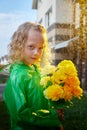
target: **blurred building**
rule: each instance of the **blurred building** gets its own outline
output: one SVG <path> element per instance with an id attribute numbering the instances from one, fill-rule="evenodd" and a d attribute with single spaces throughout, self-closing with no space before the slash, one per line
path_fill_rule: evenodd
<path id="1" fill-rule="evenodd" d="M 81 83 L 81 85 L 87 92 L 87 0 L 33 0 L 32 8 L 37 10 L 37 22 L 41 23 L 42 24 L 47 28 L 48 34 L 49 45 L 50 45 L 53 51 L 53 60 L 56 65 L 60 60 L 66 59 L 69 59 L 73 61 L 76 65 L 80 79 Z"/>
<path id="2" fill-rule="evenodd" d="M 37 22 L 43 24 L 46 28 L 48 32 L 48 37 L 49 43 L 52 49 L 53 48 L 54 48 L 53 55 L 53 59 L 55 63 L 55 65 L 59 61 L 65 58 L 65 57 L 69 58 L 68 57 L 67 55 L 62 55 L 59 50 L 59 49 L 64 47 L 68 45 L 67 44 L 66 42 L 60 45 L 63 41 L 65 41 L 69 40 L 74 37 L 75 21 L 75 10 L 74 1 L 72 0 L 33 0 L 32 8 L 37 10 Z"/>
<path id="3" fill-rule="evenodd" d="M 8 63 L 8 57 L 9 56 L 5 55 L 1 57 L 0 58 L 0 65 L 4 65 Z"/>

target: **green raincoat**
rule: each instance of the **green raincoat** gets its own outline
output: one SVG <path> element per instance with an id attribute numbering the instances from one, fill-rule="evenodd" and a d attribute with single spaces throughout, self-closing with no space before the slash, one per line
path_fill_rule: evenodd
<path id="1" fill-rule="evenodd" d="M 48 100 L 46 99 L 45 98 L 43 94 L 43 88 L 40 84 L 40 78 L 41 80 L 40 74 L 36 66 L 35 65 L 29 66 L 28 66 L 22 62 L 18 63 L 14 63 L 10 68 L 10 76 L 4 91 L 3 96 L 5 102 L 9 112 L 11 119 L 11 130 L 41 130 L 43 129 L 56 130 L 53 128 L 58 127 L 61 125 L 61 124 L 58 118 L 58 114 L 56 112 L 49 104 Z"/>

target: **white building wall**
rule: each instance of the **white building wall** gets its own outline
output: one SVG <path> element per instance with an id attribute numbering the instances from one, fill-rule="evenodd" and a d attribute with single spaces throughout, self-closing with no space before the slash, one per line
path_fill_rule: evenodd
<path id="1" fill-rule="evenodd" d="M 36 9 L 37 7 L 37 22 L 40 22 L 41 20 L 41 24 L 43 24 L 45 26 L 48 31 L 48 37 L 50 46 L 52 47 L 62 42 L 70 39 L 74 35 L 72 35 L 74 31 L 74 21 L 75 23 L 74 18 L 75 20 L 74 12 L 75 14 L 74 9 L 74 4 L 73 0 L 42 0 L 42 2 L 39 7 L 37 5 Z M 52 14 L 50 21 L 50 25 L 48 26 L 46 26 L 46 14 L 51 7 L 52 7 L 52 12 L 51 16 Z M 54 57 L 53 55 L 53 60 L 59 60 L 63 58 L 62 54 L 61 54 L 57 51 L 55 51 L 55 55 L 53 52 Z M 38 3 L 38 0 L 37 1 Z"/>
<path id="2" fill-rule="evenodd" d="M 74 11 L 74 6 L 72 0 L 56 0 L 55 11 L 56 9 L 56 20 L 54 20 L 58 23 L 69 23 L 67 24 L 72 23 L 73 23 L 74 16 L 73 12 L 74 13 L 73 9 Z"/>
<path id="3" fill-rule="evenodd" d="M 55 20 L 56 15 L 55 10 L 55 6 L 56 0 L 42 0 L 42 3 L 40 7 L 38 7 L 37 12 L 37 22 L 39 22 L 42 18 L 42 23 L 45 27 L 45 15 L 49 8 L 52 6 L 52 16 L 51 23 L 54 23 L 56 19 Z"/>
<path id="4" fill-rule="evenodd" d="M 73 6 L 74 8 L 72 0 L 42 0 L 41 6 L 39 8 L 38 6 L 37 13 L 37 22 L 39 22 L 42 18 L 42 23 L 45 27 L 45 15 L 49 8 L 52 6 L 52 17 L 51 21 L 52 25 L 54 23 L 65 23 L 70 24 L 68 23 L 73 23 L 73 19 L 74 15 L 73 12 L 74 14 L 73 8 L 74 10 Z"/>

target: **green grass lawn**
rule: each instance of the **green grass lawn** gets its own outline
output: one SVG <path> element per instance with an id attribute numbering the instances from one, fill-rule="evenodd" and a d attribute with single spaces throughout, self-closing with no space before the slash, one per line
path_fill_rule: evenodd
<path id="1" fill-rule="evenodd" d="M 84 94 L 82 98 L 80 100 L 76 99 L 73 99 L 73 105 L 71 107 L 67 108 L 64 109 L 65 113 L 65 117 L 63 122 L 62 123 L 64 127 L 64 130 L 87 130 L 87 94 Z M 4 102 L 1 101 L 0 104 L 0 130 L 9 130 L 10 124 L 9 120 L 10 121 L 8 113 L 5 105 Z"/>
<path id="2" fill-rule="evenodd" d="M 87 130 L 87 94 L 85 93 L 80 100 L 76 99 L 73 99 L 73 105 L 71 107 L 67 108 L 64 109 L 65 113 L 65 115 L 63 123 L 62 123 L 64 127 L 64 130 Z"/>

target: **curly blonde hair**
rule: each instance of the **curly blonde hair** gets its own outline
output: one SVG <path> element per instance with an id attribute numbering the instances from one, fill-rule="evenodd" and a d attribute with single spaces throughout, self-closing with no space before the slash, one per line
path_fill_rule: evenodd
<path id="1" fill-rule="evenodd" d="M 23 49 L 28 37 L 29 30 L 32 29 L 36 31 L 38 31 L 42 33 L 47 34 L 47 32 L 45 28 L 45 27 L 40 24 L 35 23 L 31 22 L 27 22 L 22 24 L 18 27 L 17 31 L 15 31 L 11 39 L 11 41 L 9 45 L 9 52 L 8 56 L 10 64 L 11 63 L 13 63 L 17 61 L 21 61 L 22 60 L 22 56 L 21 52 Z M 49 55 L 48 42 L 48 40 L 46 40 L 44 51 L 43 50 L 43 55 L 41 61 L 40 60 L 41 66 L 42 66 L 46 64 L 47 64 Z"/>

